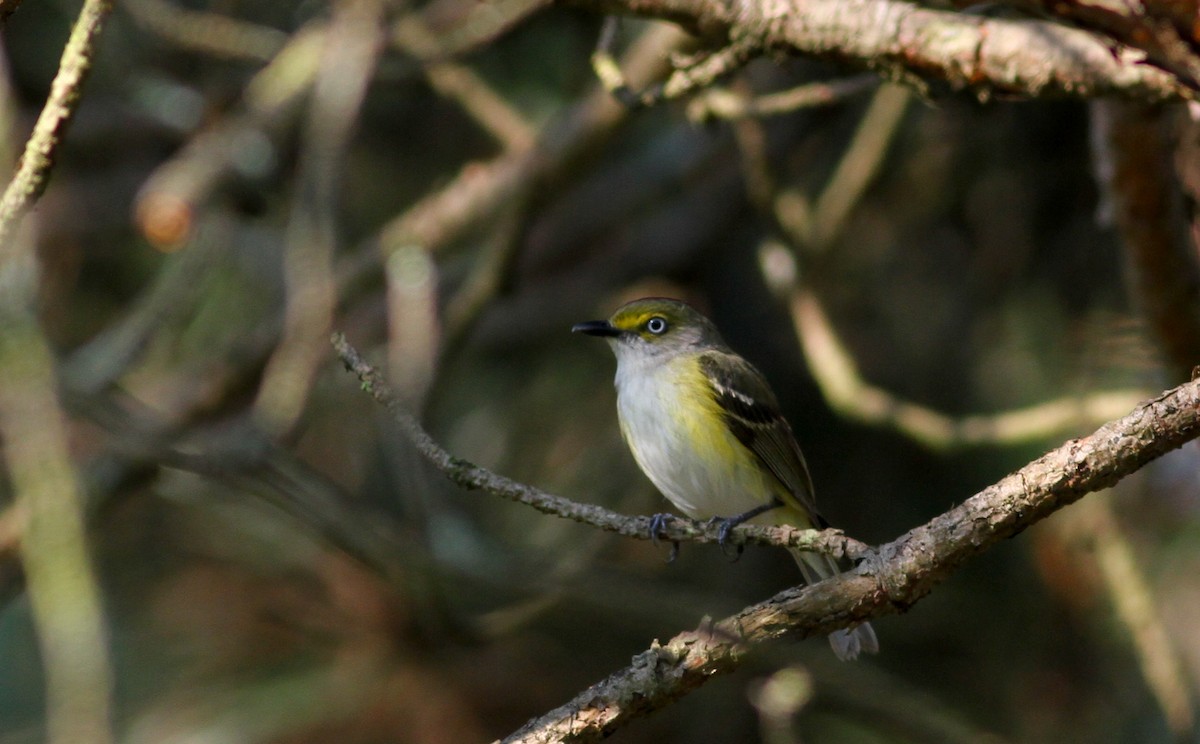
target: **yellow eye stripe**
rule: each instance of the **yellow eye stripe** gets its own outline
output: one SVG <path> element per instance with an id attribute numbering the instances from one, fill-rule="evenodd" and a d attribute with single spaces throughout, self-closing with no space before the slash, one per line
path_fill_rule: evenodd
<path id="1" fill-rule="evenodd" d="M 643 312 L 625 313 L 621 313 L 614 316 L 610 322 L 615 327 L 624 331 L 641 331 L 643 324 L 651 318 L 656 316 L 663 317 L 663 313 L 656 311 L 641 311 Z"/>

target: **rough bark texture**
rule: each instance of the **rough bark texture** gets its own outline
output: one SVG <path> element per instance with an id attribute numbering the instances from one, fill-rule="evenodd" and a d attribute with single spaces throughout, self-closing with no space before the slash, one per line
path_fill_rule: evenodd
<path id="1" fill-rule="evenodd" d="M 760 53 L 797 53 L 868 67 L 890 78 L 946 86 L 955 91 L 970 91 L 982 100 L 997 95 L 1028 97 L 1086 97 L 1118 95 L 1156 102 L 1191 95 L 1173 74 L 1143 63 L 1148 53 L 1141 49 L 1121 48 L 1094 33 L 1040 20 L 995 18 L 931 9 L 898 0 L 777 0 L 768 2 L 699 0 L 565 0 L 571 6 L 617 14 L 645 16 L 676 22 L 712 43 L 736 43 L 756 49 Z"/>

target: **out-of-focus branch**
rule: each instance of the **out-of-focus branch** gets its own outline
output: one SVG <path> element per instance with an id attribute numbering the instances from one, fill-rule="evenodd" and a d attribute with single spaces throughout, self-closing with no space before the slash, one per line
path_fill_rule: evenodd
<path id="1" fill-rule="evenodd" d="M 74 352 L 64 366 L 63 376 L 66 383 L 81 393 L 96 393 L 116 382 L 143 353 L 158 331 L 175 319 L 187 318 L 193 313 L 205 285 L 196 278 L 204 275 L 227 245 L 228 233 L 222 217 L 208 219 L 210 224 L 197 230 L 190 244 L 176 254 L 164 259 L 163 269 L 148 288 L 138 298 L 119 321 L 114 321 Z"/>
<path id="2" fill-rule="evenodd" d="M 831 408 L 852 419 L 871 425 L 891 428 L 927 447 L 937 449 L 984 445 L 1001 445 L 1028 442 L 1074 431 L 1081 427 L 1112 419 L 1145 397 L 1145 390 L 1117 390 L 1061 399 L 1002 413 L 956 418 L 900 398 L 863 380 L 852 357 L 841 343 L 818 301 L 808 290 L 797 289 L 791 301 L 791 314 L 809 369 Z"/>
<path id="3" fill-rule="evenodd" d="M 1115 417 L 1144 397 L 1145 390 L 1113 391 L 1063 399 L 1003 413 L 956 418 L 900 398 L 864 380 L 847 348 L 842 344 L 814 294 L 798 284 L 793 257 L 785 253 L 777 257 L 788 265 L 778 276 L 766 275 L 767 283 L 789 299 L 792 320 L 810 371 L 831 408 L 848 417 L 872 425 L 890 428 L 933 449 L 1026 442 L 1065 433 Z M 809 199 L 797 189 L 777 190 L 776 180 L 769 167 L 769 157 L 757 121 L 739 121 L 737 130 L 751 199 L 772 216 L 790 240 L 794 251 L 800 254 L 827 247 L 837 239 L 853 209 L 881 166 L 908 102 L 908 93 L 894 86 L 884 86 L 865 115 L 845 155 L 813 207 Z"/>
<path id="4" fill-rule="evenodd" d="M 443 354 L 453 354 L 470 332 L 487 306 L 511 280 L 511 275 L 519 255 L 525 233 L 520 228 L 523 223 L 524 210 L 522 203 L 516 203 L 496 221 L 487 243 L 462 285 L 449 300 L 446 307 L 446 338 Z"/>
<path id="5" fill-rule="evenodd" d="M 732 120 L 779 115 L 809 108 L 832 105 L 844 99 L 870 89 L 878 84 L 878 75 L 865 74 L 839 80 L 809 83 L 786 90 L 750 97 L 722 88 L 708 88 L 689 101 L 687 112 L 688 118 L 693 121 L 704 121 L 710 119 L 727 119 Z"/>
<path id="6" fill-rule="evenodd" d="M 206 54 L 224 58 L 254 62 L 268 62 L 287 44 L 287 34 L 279 30 L 212 12 L 186 9 L 166 0 L 123 0 L 122 5 L 138 25 L 179 47 Z"/>
<path id="7" fill-rule="evenodd" d="M 906 112 L 911 95 L 907 89 L 892 84 L 879 87 L 859 122 L 854 135 L 829 179 L 814 202 L 799 186 L 780 187 L 772 168 L 765 137 L 756 121 L 741 120 L 735 130 L 741 153 L 750 199 L 769 217 L 787 237 L 796 253 L 802 256 L 828 249 L 841 234 L 851 213 L 879 172 Z"/>
<path id="8" fill-rule="evenodd" d="M 975 556 L 1089 493 L 1106 488 L 1158 457 L 1200 436 L 1200 382 L 1187 383 L 1143 404 L 1124 417 L 1106 424 L 1089 436 L 1067 442 L 929 522 L 878 548 L 875 559 L 868 558 L 859 569 L 807 587 L 789 589 L 723 620 L 677 636 L 636 655 L 631 665 L 590 687 L 568 703 L 532 721 L 502 741 L 508 744 L 599 741 L 630 721 L 673 702 L 716 676 L 737 669 L 750 646 L 783 637 L 811 637 L 883 614 L 904 612 L 955 571 Z"/>
<path id="9" fill-rule="evenodd" d="M 1093 158 L 1098 179 L 1105 191 L 1107 211 L 1120 231 L 1129 275 L 1129 290 L 1174 371 L 1171 379 L 1188 379 L 1194 366 L 1200 363 L 1200 263 L 1188 239 L 1183 200 L 1172 165 L 1172 145 L 1168 127 L 1172 119 L 1165 110 L 1116 101 L 1096 101 L 1092 105 Z M 1200 175 L 1195 164 L 1200 156 L 1194 126 L 1186 127 L 1180 150 L 1180 162 L 1187 189 L 1200 196 Z"/>
<path id="10" fill-rule="evenodd" d="M 669 520 L 657 534 L 651 532 L 652 517 L 632 517 L 619 514 L 598 506 L 579 503 L 506 478 L 452 455 L 435 442 L 406 409 L 385 380 L 338 332 L 331 339 L 334 348 L 348 369 L 360 379 L 364 390 L 388 411 L 418 452 L 455 484 L 468 490 L 481 490 L 493 495 L 527 505 L 539 511 L 633 538 L 682 542 L 715 543 L 719 541 L 719 526 L 677 517 Z M 839 557 L 860 557 L 866 549 L 863 544 L 846 537 L 836 530 L 800 530 L 786 526 L 772 527 L 741 525 L 732 530 L 727 541 L 739 545 L 745 542 L 767 545 L 798 547 Z"/>
<path id="11" fill-rule="evenodd" d="M 424 71 L 434 89 L 441 95 L 456 101 L 485 129 L 508 149 L 522 151 L 527 150 L 535 140 L 535 131 L 527 121 L 476 74 L 466 66 L 444 60 L 442 41 L 434 35 L 417 15 L 409 15 L 392 24 L 390 35 L 392 42 L 424 63 Z"/>
<path id="12" fill-rule="evenodd" d="M 489 43 L 529 18 L 538 11 L 551 5 L 554 0 L 493 0 L 487 3 L 431 2 L 422 7 L 422 14 L 426 23 L 439 39 L 442 55 L 453 56 L 466 53 Z M 452 6 L 443 12 L 443 6 Z M 453 18 L 441 18 L 449 14 Z"/>
<path id="13" fill-rule="evenodd" d="M 528 194 L 546 186 L 569 171 L 594 148 L 598 147 L 627 115 L 626 109 L 601 90 L 587 97 L 543 129 L 535 144 L 527 150 L 511 150 L 484 164 L 470 163 L 446 186 L 424 198 L 387 223 L 379 232 L 378 245 L 385 257 L 395 251 L 416 244 L 435 254 L 477 226 L 494 217 L 497 211 L 522 194 Z M 663 69 L 665 55 L 683 39 L 682 35 L 671 27 L 663 26 L 648 31 L 640 37 L 626 54 L 622 64 L 630 77 L 637 79 L 651 78 Z M 341 273 L 341 280 L 349 284 L 378 267 L 378 256 L 363 251 L 357 261 L 346 262 Z"/>
<path id="14" fill-rule="evenodd" d="M 437 368 L 438 352 L 443 334 L 438 312 L 438 269 L 431 256 L 420 247 L 415 245 L 392 254 L 385 268 L 386 297 L 388 310 L 387 373 L 405 405 L 416 412 L 422 410 L 425 396 L 434 380 Z"/>
<path id="15" fill-rule="evenodd" d="M 19 548 L 45 672 L 47 695 L 47 740 L 50 744 L 99 743 L 112 741 L 111 682 L 107 633 L 98 584 L 88 554 L 82 490 L 68 450 L 66 423 L 55 393 L 53 360 L 29 310 L 4 302 L 0 314 L 4 329 L 0 337 L 0 372 L 5 382 L 0 388 L 0 435 L 4 442 L 3 455 L 15 493 L 14 513 L 21 521 Z"/>
<path id="16" fill-rule="evenodd" d="M 1144 677 L 1177 741 L 1191 741 L 1194 731 L 1193 695 L 1177 651 L 1171 643 L 1144 573 L 1139 567 L 1128 539 L 1122 531 L 1109 494 L 1103 493 L 1079 505 L 1063 528 L 1068 534 L 1084 540 L 1094 556 L 1107 593 L 1120 620 L 1129 633 Z"/>
<path id="17" fill-rule="evenodd" d="M 0 369 L 0 439 L 15 502 L 5 519 L 20 522 L 19 551 L 39 643 L 46 687 L 46 740 L 52 744 L 79 742 L 103 744 L 112 740 L 112 675 L 100 591 L 88 553 L 82 490 L 69 452 L 66 422 L 56 394 L 54 361 L 33 310 L 39 275 L 30 232 L 17 230 L 19 220 L 44 191 L 60 144 L 82 95 L 82 87 L 95 55 L 98 37 L 112 4 L 106 0 L 86 0 L 69 37 L 49 97 L 26 144 L 21 162 L 0 203 Z"/>
<path id="18" fill-rule="evenodd" d="M 980 17 L 933 9 L 900 0 L 782 0 L 770 3 L 729 3 L 718 0 L 569 0 L 572 6 L 604 13 L 671 20 L 708 39 L 719 38 L 756 54 L 783 52 L 809 55 L 876 69 L 886 78 L 936 83 L 972 93 L 984 99 L 999 95 L 1030 97 L 1092 97 L 1116 95 L 1148 101 L 1172 100 L 1191 96 L 1190 91 L 1174 75 L 1144 63 L 1145 52 L 1127 48 L 1113 50 L 1110 43 L 1088 32 L 1042 21 Z"/>
<path id="19" fill-rule="evenodd" d="M 268 65 L 251 79 L 243 95 L 244 112 L 224 118 L 208 130 L 192 138 L 180 152 L 153 172 L 141 189 L 135 205 L 136 222 L 147 239 L 161 248 L 174 249 L 186 239 L 194 228 L 196 208 L 231 174 L 248 162 L 261 161 L 272 144 L 270 139 L 296 111 L 315 80 L 326 33 L 325 25 L 312 25 L 295 33 Z"/>
<path id="20" fill-rule="evenodd" d="M 885 85 L 879 88 L 862 118 L 852 140 L 815 204 L 810 240 L 811 247 L 820 250 L 827 249 L 841 233 L 849 216 L 867 188 L 881 169 L 886 155 L 898 131 L 912 96 L 908 90 L 899 86 Z"/>
<path id="21" fill-rule="evenodd" d="M 341 0 L 335 6 L 314 86 L 311 110 L 304 137 L 298 188 L 288 225 L 284 275 L 287 293 L 282 338 L 267 364 L 254 411 L 269 431 L 278 432 L 290 430 L 302 411 L 318 367 L 327 350 L 326 343 L 337 298 L 333 262 L 340 167 L 384 39 L 383 8 L 379 0 Z"/>

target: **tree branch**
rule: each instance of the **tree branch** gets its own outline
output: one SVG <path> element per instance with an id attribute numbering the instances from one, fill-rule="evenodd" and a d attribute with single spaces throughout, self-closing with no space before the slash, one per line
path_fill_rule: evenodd
<path id="1" fill-rule="evenodd" d="M 859 569 L 810 586 L 789 589 L 723 620 L 680 635 L 635 656 L 631 665 L 585 690 L 568 703 L 532 721 L 502 741 L 507 744 L 598 741 L 633 719 L 665 706 L 717 675 L 735 670 L 751 646 L 783 637 L 806 638 L 885 614 L 903 613 L 969 559 L 1087 494 L 1110 486 L 1154 459 L 1200 436 L 1200 383 L 1190 382 L 1147 402 L 1124 417 L 1104 425 L 1087 438 L 1071 440 L 920 527 L 879 548 Z"/>
<path id="2" fill-rule="evenodd" d="M 635 717 L 654 711 L 696 688 L 715 675 L 735 670 L 750 646 L 785 636 L 799 638 L 821 635 L 873 617 L 904 612 L 974 556 L 1091 492 L 1107 488 L 1156 458 L 1200 436 L 1200 382 L 1193 381 L 1146 402 L 1122 418 L 1104 425 L 1088 437 L 1069 441 L 931 521 L 872 551 L 846 550 L 849 556 L 866 558 L 857 570 L 807 587 L 792 588 L 717 623 L 675 637 L 665 645 L 656 644 L 634 658 L 632 665 L 586 690 L 569 703 L 530 722 L 504 742 L 598 741 Z M 377 373 L 339 333 L 331 341 L 348 368 L 359 376 L 365 390 L 389 410 L 419 452 L 456 484 L 524 503 L 542 511 L 633 537 L 649 538 L 649 519 L 617 515 L 601 507 L 575 503 L 499 476 L 447 453 L 402 408 Z M 789 538 L 788 544 L 828 552 L 857 547 L 833 532 L 807 533 L 812 542 Z M 685 520 L 674 520 L 663 538 L 712 541 L 711 530 Z M 771 529 L 737 527 L 739 538 L 764 542 Z"/>
<path id="3" fill-rule="evenodd" d="M 51 91 L 28 141 L 18 169 L 0 201 L 0 359 L 0 435 L 5 481 L 11 485 L 14 505 L 3 521 L 18 529 L 19 553 L 27 581 L 29 603 L 36 629 L 46 691 L 45 740 L 51 744 L 83 743 L 104 744 L 113 740 L 112 679 L 107 630 L 99 585 L 90 559 L 83 507 L 83 490 L 71 458 L 68 427 L 54 385 L 55 366 L 51 349 L 39 326 L 32 304 L 38 289 L 37 255 L 29 232 L 17 232 L 18 223 L 46 188 L 56 153 L 79 103 L 82 87 L 94 57 L 100 29 L 112 6 L 108 0 L 88 0 L 83 6 L 64 49 Z"/>
<path id="4" fill-rule="evenodd" d="M 58 72 L 52 84 L 51 92 L 28 140 L 16 173 L 0 198 L 0 251 L 5 249 L 20 218 L 40 196 L 46 187 L 57 149 L 76 110 L 84 81 L 90 71 L 96 48 L 96 42 L 104 22 L 112 7 L 111 0 L 92 0 L 85 4 L 65 46 Z"/>
<path id="5" fill-rule="evenodd" d="M 341 333 L 333 333 L 331 343 L 347 368 L 358 376 L 365 391 L 387 410 L 416 449 L 452 482 L 466 490 L 479 490 L 529 506 L 540 511 L 632 538 L 678 542 L 718 543 L 719 527 L 680 517 L 671 518 L 656 535 L 651 532 L 651 517 L 622 515 L 599 506 L 579 503 L 512 480 L 450 454 L 434 441 L 406 409 L 381 374 L 352 347 Z M 785 526 L 771 527 L 742 525 L 733 529 L 726 542 L 738 545 L 748 542 L 783 547 L 797 547 L 838 557 L 858 558 L 866 554 L 867 546 L 843 535 L 839 530 L 803 530 Z"/>
<path id="6" fill-rule="evenodd" d="M 776 0 L 772 2 L 724 2 L 720 0 L 563 0 L 574 7 L 613 14 L 634 15 L 672 21 L 710 40 L 752 48 L 759 54 L 781 52 L 809 55 L 878 70 L 887 79 L 944 84 L 957 91 L 967 90 L 983 100 L 998 95 L 1039 98 L 1052 97 L 1089 98 L 1111 94 L 1154 102 L 1191 97 L 1193 93 L 1172 74 L 1144 63 L 1146 52 L 1129 48 L 1114 49 L 1112 43 L 1089 32 L 1043 21 L 990 18 L 932 9 L 900 0 Z"/>

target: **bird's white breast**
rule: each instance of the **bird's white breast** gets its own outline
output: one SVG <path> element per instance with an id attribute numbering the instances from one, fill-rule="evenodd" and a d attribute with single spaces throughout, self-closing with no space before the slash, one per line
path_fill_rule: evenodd
<path id="1" fill-rule="evenodd" d="M 620 428 L 637 462 L 653 483 L 678 509 L 694 519 L 737 516 L 770 500 L 780 485 L 758 465 L 755 456 L 738 441 L 724 422 L 696 360 L 682 355 L 666 361 L 650 356 L 619 357 L 616 382 Z"/>

